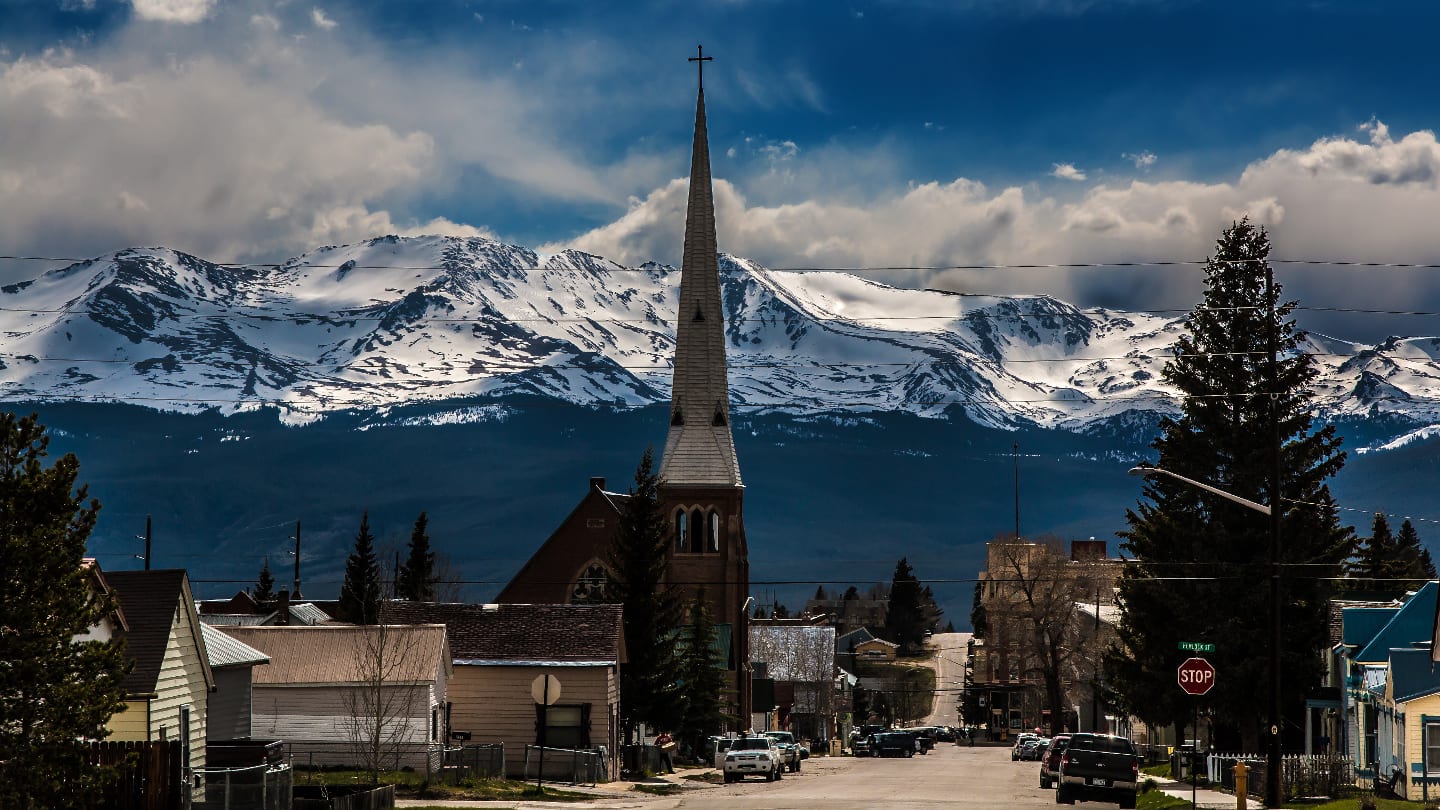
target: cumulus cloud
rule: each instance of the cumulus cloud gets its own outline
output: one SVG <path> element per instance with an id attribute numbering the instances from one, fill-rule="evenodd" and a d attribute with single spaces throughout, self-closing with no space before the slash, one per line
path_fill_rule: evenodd
<path id="1" fill-rule="evenodd" d="M 1051 176 L 1061 179 L 1073 181 L 1083 181 L 1087 179 L 1086 173 L 1069 163 L 1055 163 L 1051 172 Z"/>
<path id="2" fill-rule="evenodd" d="M 182 24 L 192 24 L 200 22 L 209 16 L 215 4 L 215 0 L 132 0 L 135 14 L 139 19 Z"/>
<path id="3" fill-rule="evenodd" d="M 337 27 L 338 23 L 327 15 L 324 10 L 318 7 L 313 7 L 311 13 L 311 22 L 318 28 L 325 30 L 332 30 Z"/>
<path id="4" fill-rule="evenodd" d="M 1146 181 L 1093 185 L 1076 200 L 1034 194 L 1019 187 L 991 188 L 972 180 L 920 183 L 861 201 L 814 198 L 799 203 L 757 204 L 733 184 L 717 180 L 715 190 L 721 249 L 778 267 L 874 267 L 912 264 L 918 267 L 1204 259 L 1223 228 L 1242 216 L 1270 228 L 1276 257 L 1428 262 L 1440 259 L 1440 247 L 1433 238 L 1433 212 L 1440 209 L 1440 144 L 1433 133 L 1421 130 L 1397 139 L 1376 121 L 1362 129 L 1367 138 L 1326 137 L 1304 149 L 1281 150 L 1251 164 L 1236 178 L 1214 182 Z M 992 271 L 936 270 L 894 273 L 881 278 L 892 283 L 994 293 L 1048 293 L 1086 305 L 1167 308 L 1193 303 L 1200 289 L 1201 271 L 1153 267 L 1134 269 Z M 678 179 L 655 190 L 613 223 L 581 235 L 570 244 L 622 262 L 677 261 L 683 229 L 686 183 Z M 1357 286 L 1350 268 L 1292 270 L 1282 265 L 1279 273 L 1288 293 L 1352 307 L 1387 296 L 1440 297 L 1440 284 L 1421 274 L 1393 274 L 1382 284 Z"/>

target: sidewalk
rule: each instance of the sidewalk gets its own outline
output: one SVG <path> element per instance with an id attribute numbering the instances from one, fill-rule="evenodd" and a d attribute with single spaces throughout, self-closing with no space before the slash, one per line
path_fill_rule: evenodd
<path id="1" fill-rule="evenodd" d="M 584 794 L 595 800 L 605 800 L 600 806 L 606 810 L 626 810 L 643 807 L 658 810 L 679 804 L 679 797 L 659 797 L 633 791 L 635 784 L 691 786 L 695 784 L 683 779 L 684 776 L 718 772 L 711 768 L 687 768 L 672 774 L 658 774 L 642 781 L 620 780 L 599 783 L 595 786 L 545 782 L 546 788 L 564 792 Z M 573 805 L 577 802 L 566 802 L 523 800 L 503 800 L 495 801 L 424 799 L 397 799 L 395 807 L 445 807 L 472 808 L 481 807 L 485 810 L 552 810 Z"/>
<path id="2" fill-rule="evenodd" d="M 1232 794 L 1202 787 L 1197 789 L 1194 794 L 1198 808 L 1205 808 L 1211 810 L 1234 810 L 1237 805 L 1236 796 Z M 1191 797 L 1191 786 L 1187 783 L 1156 777 L 1147 777 L 1154 779 L 1165 794 L 1189 801 Z M 1249 806 L 1257 809 L 1263 805 L 1259 801 L 1252 800 Z"/>

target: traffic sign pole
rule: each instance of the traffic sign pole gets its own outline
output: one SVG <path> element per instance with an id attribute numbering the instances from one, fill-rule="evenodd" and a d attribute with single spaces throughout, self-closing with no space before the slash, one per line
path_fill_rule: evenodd
<path id="1" fill-rule="evenodd" d="M 1189 752 L 1192 787 L 1192 807 L 1198 808 L 1196 800 L 1198 777 L 1196 769 L 1199 739 L 1199 710 L 1200 698 L 1214 687 L 1216 679 L 1216 670 L 1205 658 L 1193 657 L 1181 663 L 1177 670 L 1177 681 L 1182 690 L 1195 698 L 1194 744 Z M 1180 642 L 1179 647 L 1183 650 L 1198 650 L 1207 646 L 1211 652 L 1215 646 L 1199 643 Z"/>

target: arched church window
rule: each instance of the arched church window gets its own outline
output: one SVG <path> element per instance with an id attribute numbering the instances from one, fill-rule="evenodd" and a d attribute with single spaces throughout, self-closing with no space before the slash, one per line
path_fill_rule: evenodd
<path id="1" fill-rule="evenodd" d="M 708 541 L 705 536 L 707 526 L 704 515 L 700 508 L 696 507 L 691 514 L 691 526 L 694 533 L 693 540 L 693 550 L 697 552 L 704 552 L 708 547 Z"/>
<path id="2" fill-rule="evenodd" d="M 676 552 L 690 552 L 690 539 L 688 531 L 688 516 L 685 510 L 682 508 L 675 513 L 675 532 Z"/>
<path id="3" fill-rule="evenodd" d="M 609 571 L 601 564 L 596 561 L 585 568 L 577 579 L 571 594 L 571 603 L 580 604 L 603 604 L 608 602 L 608 590 L 610 579 Z"/>
<path id="4" fill-rule="evenodd" d="M 717 511 L 712 510 L 709 514 L 707 537 L 710 552 L 719 552 L 720 519 Z"/>

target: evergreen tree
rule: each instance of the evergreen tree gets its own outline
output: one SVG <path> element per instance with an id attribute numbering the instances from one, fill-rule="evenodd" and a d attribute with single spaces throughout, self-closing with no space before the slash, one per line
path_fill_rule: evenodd
<path id="1" fill-rule="evenodd" d="M 1394 560 L 1394 578 L 1410 578 L 1402 584 L 1408 590 L 1416 590 L 1423 586 L 1427 580 L 1434 578 L 1435 574 L 1433 564 L 1429 561 L 1428 554 L 1410 520 L 1405 519 L 1395 539 L 1396 552 Z"/>
<path id="2" fill-rule="evenodd" d="M 893 575 L 885 622 L 885 631 L 887 638 L 897 644 L 903 654 L 917 654 L 923 647 L 926 619 L 922 588 L 906 558 L 900 558 Z"/>
<path id="3" fill-rule="evenodd" d="M 771 612 L 771 618 L 776 619 L 786 619 L 790 618 L 790 613 L 787 607 L 782 603 L 776 603 Z"/>
<path id="4" fill-rule="evenodd" d="M 945 626 L 941 632 L 946 633 L 953 633 L 957 632 L 952 620 L 947 622 Z"/>
<path id="5" fill-rule="evenodd" d="M 275 598 L 274 589 L 275 580 L 269 568 L 267 556 L 264 560 L 256 582 L 252 596 L 259 605 L 266 606 L 273 602 Z"/>
<path id="6" fill-rule="evenodd" d="M 635 473 L 633 485 L 621 507 L 615 538 L 608 554 L 607 565 L 614 573 L 612 599 L 623 606 L 623 625 L 628 661 L 621 671 L 621 722 L 626 743 L 632 742 L 637 724 L 643 722 L 659 728 L 674 728 L 680 716 L 680 698 L 678 693 L 679 663 L 674 636 L 682 614 L 679 594 L 665 580 L 669 538 L 667 521 L 658 501 L 658 478 L 653 469 L 653 451 L 647 448 Z"/>
<path id="7" fill-rule="evenodd" d="M 1295 302 L 1282 302 L 1267 262 L 1270 246 L 1265 230 L 1243 220 L 1224 231 L 1206 268 L 1204 299 L 1189 315 L 1161 376 L 1181 393 L 1179 417 L 1162 419 L 1155 443 L 1159 467 L 1254 501 L 1274 504 L 1282 510 L 1280 564 L 1304 563 L 1304 575 L 1283 578 L 1282 700 L 1286 712 L 1297 716 L 1306 690 L 1320 682 L 1322 661 L 1313 651 L 1327 644 L 1329 583 L 1350 549 L 1348 536 L 1332 515 L 1303 504 L 1324 497 L 1324 483 L 1342 467 L 1345 458 L 1333 426 L 1313 430 L 1310 385 L 1318 372 L 1291 317 Z M 1206 697 L 1216 712 L 1217 738 L 1257 751 L 1268 707 L 1267 660 L 1271 631 L 1268 589 L 1254 575 L 1268 570 L 1270 539 L 1266 516 L 1164 475 L 1147 476 L 1143 501 L 1128 513 L 1122 546 L 1136 558 L 1119 580 L 1122 646 L 1106 656 L 1107 680 L 1117 686 L 1125 707 L 1149 723 L 1182 723 L 1194 706 L 1169 679 L 1156 676 L 1176 669 L 1179 641 L 1219 641 L 1211 662 L 1226 675 Z M 1277 433 L 1282 443 L 1280 492 L 1270 492 L 1271 439 Z M 1296 718 L 1287 728 L 1304 727 Z M 1271 368 L 1272 346 L 1278 359 Z"/>
<path id="8" fill-rule="evenodd" d="M 857 587 L 852 585 L 847 588 L 843 595 L 842 600 L 847 601 L 858 600 L 860 597 Z"/>
<path id="9" fill-rule="evenodd" d="M 830 598 L 823 585 L 822 585 L 817 588 L 816 595 L 812 598 L 817 601 L 825 601 Z"/>
<path id="10" fill-rule="evenodd" d="M 355 541 L 354 549 L 347 559 L 345 577 L 340 593 L 338 607 L 341 619 L 351 623 L 368 625 L 377 623 L 381 596 L 381 580 L 379 564 L 374 549 L 374 539 L 368 527 L 368 511 L 362 514 L 362 519 Z"/>
<path id="11" fill-rule="evenodd" d="M 725 712 L 725 692 L 727 685 L 724 672 L 724 656 L 715 649 L 719 633 L 705 597 L 705 590 L 701 587 L 689 607 L 690 623 L 682 630 L 679 681 L 683 699 L 681 716 L 676 727 L 679 738 L 687 743 L 691 751 L 699 751 L 705 738 L 720 732 L 729 718 Z"/>
<path id="12" fill-rule="evenodd" d="M 1370 535 L 1357 543 L 1350 558 L 1346 561 L 1346 577 L 1353 580 L 1353 587 L 1360 590 L 1383 591 L 1394 589 L 1403 589 L 1403 586 L 1385 581 L 1395 569 L 1397 545 L 1384 513 L 1376 512 L 1373 517 Z"/>
<path id="13" fill-rule="evenodd" d="M 124 707 L 120 685 L 126 666 L 121 643 L 74 640 L 115 613 L 115 601 L 91 588 L 91 570 L 83 562 L 87 537 L 94 528 L 99 502 L 87 500 L 86 487 L 75 488 L 79 461 L 68 453 L 46 468 L 48 437 L 34 415 L 18 419 L 14 414 L 0 414 L 0 561 L 4 598 L 0 600 L 0 756 L 4 777 L 0 782 L 0 808 L 89 807 L 102 783 L 115 775 L 113 770 L 92 764 L 79 740 L 105 738 L 107 720 Z"/>
<path id="14" fill-rule="evenodd" d="M 430 539 L 427 533 L 427 513 L 421 512 L 413 528 L 409 542 L 407 560 L 401 567 L 397 576 L 396 591 L 396 598 L 420 602 L 435 601 L 435 588 L 438 578 L 435 573 L 436 557 L 430 546 Z"/>
<path id="15" fill-rule="evenodd" d="M 974 588 L 974 593 L 970 618 L 972 624 L 973 636 L 978 639 L 985 638 L 988 627 L 986 611 L 983 601 L 984 582 L 977 581 Z"/>

